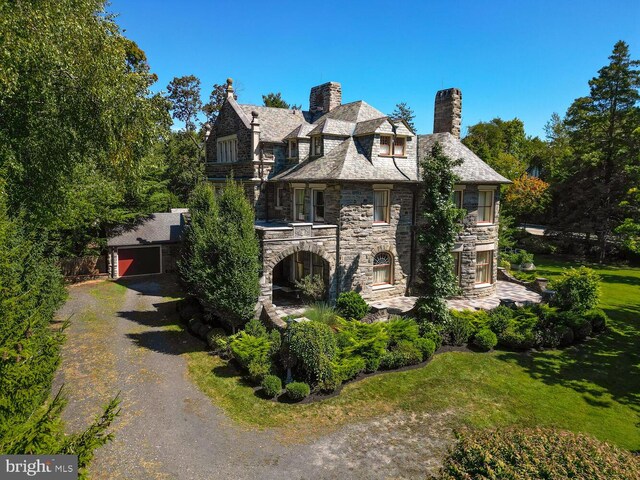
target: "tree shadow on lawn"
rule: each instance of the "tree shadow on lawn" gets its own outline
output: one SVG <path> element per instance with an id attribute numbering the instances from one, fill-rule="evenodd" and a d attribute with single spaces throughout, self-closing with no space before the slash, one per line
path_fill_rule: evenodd
<path id="1" fill-rule="evenodd" d="M 497 355 L 498 359 L 519 364 L 534 378 L 542 381 L 549 385 L 560 385 L 574 390 L 582 394 L 586 402 L 594 406 L 603 407 L 611 407 L 611 399 L 619 403 L 628 406 L 640 415 L 640 320 L 640 304 L 631 306 L 623 306 L 616 309 L 604 309 L 610 317 L 610 328 L 580 344 L 571 347 L 559 352 L 556 350 L 519 353 L 513 352 L 505 352 Z M 608 393 L 612 398 L 605 398 Z"/>

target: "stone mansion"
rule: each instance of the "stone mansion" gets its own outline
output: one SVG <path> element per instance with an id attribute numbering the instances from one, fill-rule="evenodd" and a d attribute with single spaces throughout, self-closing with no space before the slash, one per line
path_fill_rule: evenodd
<path id="1" fill-rule="evenodd" d="M 456 170 L 461 182 L 455 188 L 455 202 L 468 212 L 452 253 L 463 296 L 473 297 L 491 294 L 495 291 L 500 184 L 509 183 L 460 142 L 462 92 L 456 88 L 439 91 L 435 97 L 434 134 L 417 136 L 403 121 L 395 121 L 363 101 L 342 104 L 340 83 L 330 82 L 311 88 L 308 111 L 238 104 L 231 81 L 227 81 L 225 101 L 206 139 L 206 174 L 210 182 L 221 185 L 230 174 L 245 185 L 248 197 L 255 207 L 256 227 L 262 253 L 261 302 L 268 305 L 281 292 L 291 292 L 295 281 L 307 275 L 320 275 L 325 281 L 328 300 L 333 300 L 341 291 L 356 290 L 366 299 L 373 300 L 407 294 L 416 284 L 419 249 L 415 227 L 421 206 L 421 178 L 418 161 L 427 154 L 435 142 L 439 142 L 447 155 L 463 162 Z"/>

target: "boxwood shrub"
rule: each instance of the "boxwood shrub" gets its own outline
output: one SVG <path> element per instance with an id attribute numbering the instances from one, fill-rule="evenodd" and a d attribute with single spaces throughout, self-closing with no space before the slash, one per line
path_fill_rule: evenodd
<path id="1" fill-rule="evenodd" d="M 310 392 L 310 387 L 307 383 L 301 382 L 291 382 L 285 386 L 287 395 L 290 399 L 295 401 L 299 401 L 309 396 Z"/>
<path id="2" fill-rule="evenodd" d="M 497 345 L 498 341 L 496 334 L 487 328 L 483 328 L 476 333 L 473 340 L 473 344 L 479 348 L 484 351 L 489 351 Z"/>
<path id="3" fill-rule="evenodd" d="M 551 283 L 551 287 L 556 293 L 553 299 L 553 304 L 564 310 L 571 310 L 584 311 L 592 309 L 596 307 L 598 303 L 600 291 L 600 276 L 592 269 L 583 266 L 577 269 L 573 268 L 564 271 L 561 277 Z"/>
<path id="4" fill-rule="evenodd" d="M 602 309 L 596 308 L 588 311 L 584 314 L 585 318 L 589 320 L 592 326 L 594 332 L 600 332 L 606 329 L 608 318 L 606 314 Z"/>
<path id="5" fill-rule="evenodd" d="M 267 397 L 273 398 L 280 394 L 282 390 L 282 384 L 281 380 L 278 376 L 274 375 L 268 375 L 264 377 L 261 383 L 262 390 Z"/>
<path id="6" fill-rule="evenodd" d="M 348 319 L 354 318 L 352 319 L 361 320 L 369 312 L 369 306 L 359 293 L 352 291 L 342 292 L 338 297 L 336 303 L 336 307 L 339 313 L 344 317 Z"/>
<path id="7" fill-rule="evenodd" d="M 406 340 L 402 340 L 389 351 L 382 355 L 380 367 L 382 369 L 393 369 L 416 364 L 421 362 L 423 358 L 423 355 L 421 351 L 413 342 Z"/>

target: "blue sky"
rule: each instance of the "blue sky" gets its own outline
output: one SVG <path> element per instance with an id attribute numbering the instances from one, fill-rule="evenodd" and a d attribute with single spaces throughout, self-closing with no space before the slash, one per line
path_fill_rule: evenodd
<path id="1" fill-rule="evenodd" d="M 152 70 L 160 77 L 155 89 L 164 89 L 172 77 L 193 74 L 202 80 L 204 97 L 208 97 L 212 85 L 233 77 L 241 103 L 262 104 L 261 94 L 281 91 L 285 100 L 308 108 L 309 87 L 331 80 L 342 83 L 343 103 L 363 99 L 385 113 L 391 113 L 396 103 L 405 101 L 415 110 L 418 133 L 431 133 L 433 125 L 433 103 L 436 90 L 457 86 L 463 92 L 463 128 L 498 116 L 504 119 L 521 118 L 528 134 L 543 136 L 543 128 L 553 112 L 564 113 L 574 98 L 588 94 L 588 82 L 605 63 L 617 39 L 629 42 L 633 58 L 640 58 L 640 0 L 520 1 L 516 0 L 474 1 L 449 0 L 404 2 L 331 0 L 309 1 L 112 0 L 109 11 L 119 14 L 117 22 L 147 54 Z"/>

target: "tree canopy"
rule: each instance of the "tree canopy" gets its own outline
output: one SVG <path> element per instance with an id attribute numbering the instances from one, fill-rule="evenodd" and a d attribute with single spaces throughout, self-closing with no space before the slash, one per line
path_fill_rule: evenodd
<path id="1" fill-rule="evenodd" d="M 268 107 L 290 109 L 296 109 L 300 110 L 302 106 L 296 105 L 291 105 L 283 99 L 280 92 L 274 93 L 273 92 L 262 96 L 263 100 L 264 106 Z"/>
<path id="2" fill-rule="evenodd" d="M 417 133 L 414 121 L 415 119 L 415 113 L 405 102 L 397 103 L 395 109 L 392 113 L 388 115 L 391 120 L 396 121 L 401 120 L 405 121 L 410 128 L 414 133 Z"/>

